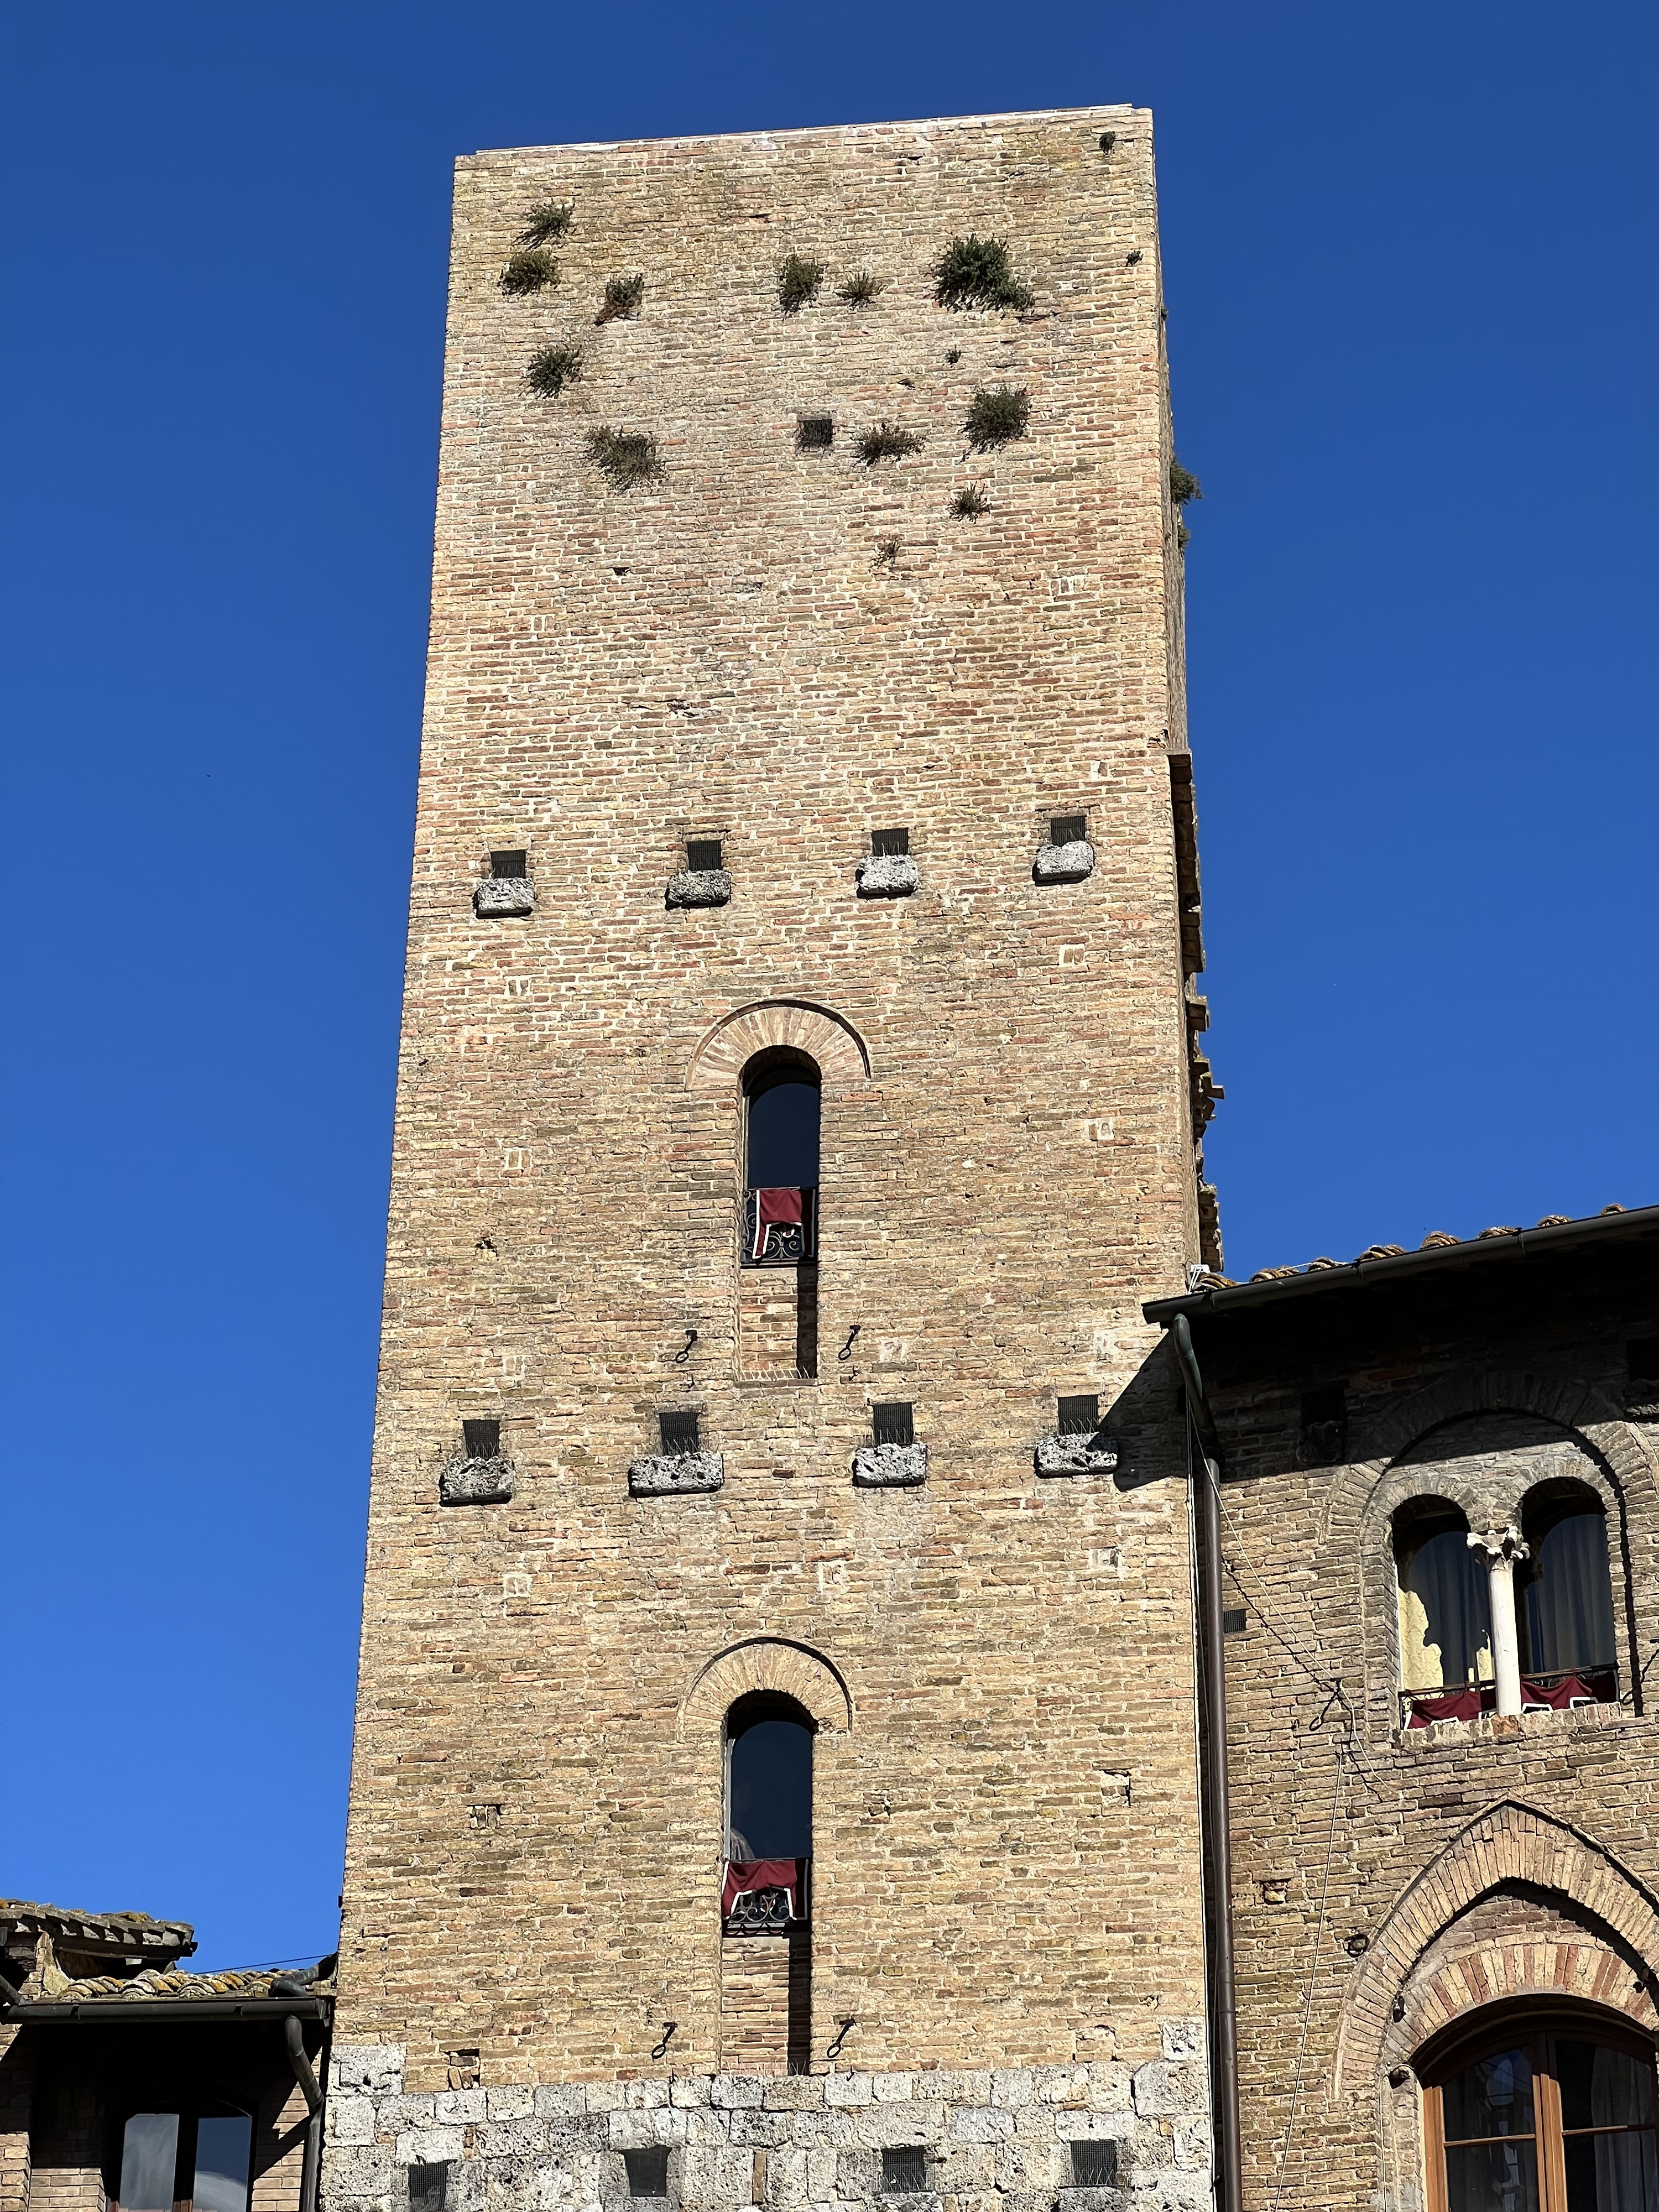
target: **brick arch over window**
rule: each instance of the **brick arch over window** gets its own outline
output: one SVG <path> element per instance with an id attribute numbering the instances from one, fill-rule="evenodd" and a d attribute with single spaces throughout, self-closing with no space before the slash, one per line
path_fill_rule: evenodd
<path id="1" fill-rule="evenodd" d="M 729 1013 L 707 1034 L 694 1053 L 688 1073 L 688 1088 L 696 1091 L 738 1090 L 743 1069 L 758 1052 L 787 1046 L 806 1054 L 818 1065 L 826 1089 L 842 1089 L 869 1080 L 872 1059 L 866 1042 L 851 1023 L 826 1007 L 802 1000 L 783 999 L 756 1003 Z"/>
<path id="2" fill-rule="evenodd" d="M 1345 1990 L 1331 2093 L 1333 2101 L 1374 2092 L 1384 2069 L 1401 2065 L 1441 2021 L 1439 2008 L 1472 1980 L 1520 1971 L 1532 1986 L 1565 1996 L 1582 1996 L 1644 2022 L 1659 2019 L 1653 2004 L 1659 1976 L 1659 1899 L 1600 1845 L 1568 1825 L 1523 1803 L 1507 1800 L 1470 1823 L 1413 1879 L 1382 1925 Z M 1486 1900 L 1505 1894 L 1537 1904 L 1534 1934 L 1527 1941 L 1523 1922 L 1474 1946 L 1467 1958 L 1454 1943 L 1428 1963 L 1431 1971 L 1413 1984 L 1431 1949 Z M 1575 1923 L 1598 1958 L 1579 1961 L 1564 1923 Z M 1499 1980 L 1487 1990 L 1492 1999 L 1522 1993 Z M 1579 1988 L 1581 1972 L 1592 1986 Z"/>
<path id="3" fill-rule="evenodd" d="M 1602 1463 L 1616 1485 L 1626 1493 L 1659 1492 L 1659 1473 L 1642 1438 L 1611 1399 L 1594 1387 L 1569 1378 L 1552 1380 L 1518 1370 L 1449 1376 L 1393 1407 L 1360 1442 L 1366 1455 L 1335 1471 L 1328 1495 L 1324 1536 L 1357 1544 L 1364 1528 L 1380 1514 L 1383 1521 L 1412 1491 L 1397 1463 L 1433 1431 L 1459 1419 L 1484 1413 L 1532 1414 L 1555 1424 Z"/>
<path id="4" fill-rule="evenodd" d="M 826 1657 L 809 1647 L 783 1638 L 757 1638 L 736 1644 L 708 1661 L 692 1679 L 682 1698 L 678 1717 L 680 1734 L 719 1730 L 727 1711 L 738 1698 L 756 1691 L 773 1691 L 793 1698 L 811 1715 L 821 1732 L 849 1731 L 853 1723 L 853 1700 L 844 1677 Z"/>

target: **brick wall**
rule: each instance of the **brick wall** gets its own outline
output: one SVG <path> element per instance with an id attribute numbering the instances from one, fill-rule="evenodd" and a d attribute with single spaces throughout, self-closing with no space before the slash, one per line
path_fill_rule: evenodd
<path id="1" fill-rule="evenodd" d="M 1176 1287 L 1198 1242 L 1169 750 L 1182 746 L 1179 599 L 1150 117 L 1114 106 L 1030 116 L 483 155 L 459 165 L 436 542 L 337 2032 L 345 2045 L 407 2047 L 406 2094 L 439 2092 L 479 2051 L 484 2087 L 714 2073 L 721 2063 L 720 1711 L 686 1722 L 693 1687 L 722 1653 L 764 1643 L 808 1651 L 846 1690 L 817 1746 L 811 2063 L 838 2018 L 856 2019 L 844 2061 L 876 2069 L 1163 2063 L 1163 2025 L 1202 2005 L 1184 1482 L 1164 1383 L 1140 1382 L 1143 1297 Z M 740 1342 L 741 1065 L 757 1039 L 803 1036 L 825 1073 L 817 1378 L 797 1382 L 787 1339 Z M 626 1476 L 664 1407 L 696 1407 L 725 1475 L 718 1495 L 630 1500 Z M 955 234 L 1006 236 L 1031 312 L 946 311 L 928 272 Z M 876 1400 L 910 1400 L 930 1462 L 923 1489 L 854 1490 L 849 1474 Z M 437 1479 L 469 1416 L 499 1418 L 518 1485 L 511 1504 L 441 1510 Z M 1032 1458 L 1065 1391 L 1109 1407 L 1120 1470 L 1040 1481 Z M 556 288 L 511 300 L 496 281 L 530 206 L 574 199 Z M 909 898 L 860 900 L 854 873 L 875 829 L 908 826 L 920 885 Z M 665 908 L 687 836 L 720 838 L 733 891 L 724 908 Z M 1025 389 L 1030 433 L 994 453 L 971 451 L 963 427 L 976 388 Z M 480 921 L 472 892 L 494 848 L 527 851 L 534 914 Z M 1086 812 L 1096 869 L 1080 883 L 1033 882 L 1051 814 Z M 586 456 L 597 428 L 653 435 L 665 473 L 622 492 Z M 775 272 L 790 251 L 828 264 L 820 299 L 786 316 Z M 525 387 L 533 351 L 580 346 L 581 374 L 554 401 Z M 854 441 L 884 418 L 925 441 L 909 458 L 865 466 Z M 639 315 L 595 324 L 606 278 L 640 272 Z M 857 309 L 834 295 L 859 265 L 887 287 Z M 802 414 L 833 416 L 833 447 L 798 450 Z M 977 520 L 948 511 L 970 485 L 990 501 Z"/>

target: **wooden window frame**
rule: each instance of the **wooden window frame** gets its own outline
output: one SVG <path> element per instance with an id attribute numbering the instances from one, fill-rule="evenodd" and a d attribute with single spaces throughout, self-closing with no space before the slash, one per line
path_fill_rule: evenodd
<path id="1" fill-rule="evenodd" d="M 1442 2094 L 1443 2085 L 1482 2057 L 1507 2048 L 1523 2051 L 1533 2070 L 1534 2124 L 1531 2136 L 1510 2138 L 1536 2143 L 1540 2212 L 1567 2212 L 1566 2179 L 1559 2086 L 1553 2050 L 1557 2040 L 1588 2041 L 1643 2059 L 1656 2076 L 1654 2139 L 1659 2148 L 1659 2058 L 1652 2039 L 1634 2028 L 1591 2009 L 1555 2005 L 1547 2009 L 1505 2007 L 1503 2017 L 1460 2023 L 1449 2038 L 1437 2038 L 1416 2066 L 1422 2082 L 1426 2212 L 1449 2212 Z M 1632 2133 L 1644 2130 L 1620 2128 L 1607 2132 Z"/>
<path id="2" fill-rule="evenodd" d="M 252 2206 L 259 2123 L 258 2112 L 222 2096 L 204 2096 L 198 2090 L 194 2095 L 182 2100 L 164 2091 L 151 2100 L 123 2099 L 111 2129 L 109 2160 L 106 2168 L 104 2195 L 106 2212 L 124 2212 L 118 2196 L 127 2123 L 139 2113 L 176 2114 L 179 2123 L 172 2212 L 193 2212 L 195 2179 L 201 2121 L 235 2117 L 249 2123 L 248 2166 L 246 2184 L 249 2212 Z"/>

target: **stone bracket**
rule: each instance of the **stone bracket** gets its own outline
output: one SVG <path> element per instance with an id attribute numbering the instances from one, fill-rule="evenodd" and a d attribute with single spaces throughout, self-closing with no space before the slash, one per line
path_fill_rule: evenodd
<path id="1" fill-rule="evenodd" d="M 924 1443 L 883 1444 L 862 1447 L 854 1452 L 853 1479 L 854 1486 L 873 1487 L 912 1487 L 926 1483 L 927 1474 L 927 1446 Z"/>
<path id="2" fill-rule="evenodd" d="M 723 1487 L 724 1472 L 723 1454 L 700 1452 L 670 1455 L 642 1455 L 630 1463 L 628 1478 L 630 1494 L 636 1497 L 714 1492 Z"/>
<path id="3" fill-rule="evenodd" d="M 855 872 L 857 892 L 860 897 L 891 897 L 909 896 L 918 889 L 920 879 L 916 861 L 907 855 L 882 855 L 860 860 Z"/>
<path id="4" fill-rule="evenodd" d="M 1041 1438 L 1035 1449 L 1035 1469 L 1039 1477 L 1052 1478 L 1113 1473 L 1120 1463 L 1116 1442 L 1099 1431 L 1088 1433 L 1058 1434 Z"/>
<path id="5" fill-rule="evenodd" d="M 1094 846 L 1085 839 L 1058 845 L 1045 843 L 1038 848 L 1033 866 L 1033 879 L 1038 884 L 1065 883 L 1083 880 L 1093 873 L 1096 860 Z"/>
<path id="6" fill-rule="evenodd" d="M 475 912 L 479 918 L 524 917 L 532 914 L 534 908 L 533 889 L 527 878 L 490 878 L 477 884 L 472 896 Z"/>
<path id="7" fill-rule="evenodd" d="M 516 1487 L 516 1471 L 511 1461 L 501 1456 L 483 1459 L 457 1457 L 444 1467 L 440 1474 L 440 1501 L 444 1506 L 511 1501 Z"/>
<path id="8" fill-rule="evenodd" d="M 721 870 L 679 870 L 672 876 L 665 890 L 665 904 L 671 908 L 710 908 L 723 906 L 730 902 L 732 886 L 730 871 Z"/>

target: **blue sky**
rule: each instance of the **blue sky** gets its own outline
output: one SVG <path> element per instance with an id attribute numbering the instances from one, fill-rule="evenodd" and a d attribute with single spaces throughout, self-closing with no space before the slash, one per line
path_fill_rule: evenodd
<path id="1" fill-rule="evenodd" d="M 1191 670 L 1220 1109 L 1211 1141 L 1231 1271 L 1657 1198 L 1653 1115 L 1653 13 L 1632 5 L 1085 6 L 600 7 L 109 4 L 15 13 L 4 67 L 9 538 L 3 601 L 13 1060 L 5 1092 L 12 1372 L 3 1532 L 8 1776 L 0 1892 L 196 1918 L 205 1964 L 317 1954 L 336 1924 L 435 452 L 450 161 L 477 148 L 1133 100 L 1156 111 L 1179 448 L 1206 489 L 1189 517 Z"/>

